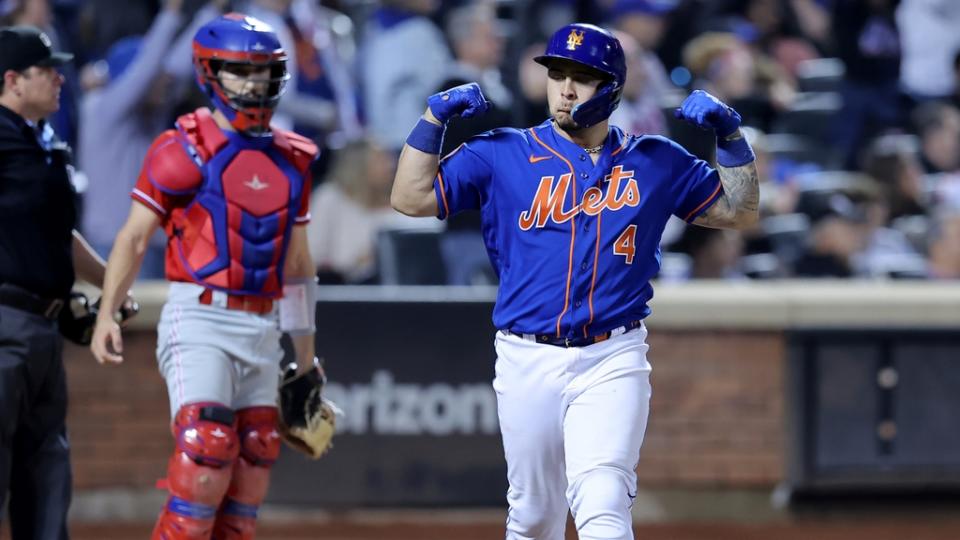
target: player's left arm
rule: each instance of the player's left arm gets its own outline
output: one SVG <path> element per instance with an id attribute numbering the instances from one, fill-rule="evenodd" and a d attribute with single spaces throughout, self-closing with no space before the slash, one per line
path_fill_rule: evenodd
<path id="1" fill-rule="evenodd" d="M 728 167 L 718 164 L 717 168 L 722 186 L 722 193 L 715 202 L 692 222 L 697 225 L 714 228 L 723 228 L 742 229 L 752 227 L 759 220 L 759 178 L 755 160 L 743 165 Z M 743 138 L 742 134 L 739 129 L 730 137 Z"/>
<path id="2" fill-rule="evenodd" d="M 76 275 L 80 279 L 98 287 L 102 287 L 106 268 L 106 261 L 98 255 L 78 230 L 72 230 L 72 260 Z"/>
<path id="3" fill-rule="evenodd" d="M 308 287 L 313 287 L 315 271 L 308 244 L 305 224 L 298 224 L 293 226 L 284 265 L 284 272 L 285 280 L 289 283 L 302 283 Z M 314 332 L 306 332 L 291 336 L 294 345 L 298 367 L 298 372 L 304 372 L 314 368 L 313 360 L 315 353 Z M 315 305 L 307 305 L 309 316 L 315 316 Z M 305 295 L 309 299 L 313 295 Z"/>
<path id="4" fill-rule="evenodd" d="M 759 178 L 753 151 L 740 130 L 741 117 L 735 110 L 708 93 L 697 89 L 687 98 L 675 112 L 675 116 L 703 128 L 715 130 L 717 138 L 717 170 L 721 181 L 722 193 L 693 223 L 706 227 L 742 229 L 751 227 L 759 220 Z"/>

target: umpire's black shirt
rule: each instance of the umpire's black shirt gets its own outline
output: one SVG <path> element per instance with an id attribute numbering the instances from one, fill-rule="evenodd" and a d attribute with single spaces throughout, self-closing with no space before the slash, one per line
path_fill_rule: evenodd
<path id="1" fill-rule="evenodd" d="M 72 260 L 72 231 L 76 224 L 75 194 L 68 173 L 69 150 L 53 138 L 52 129 L 38 132 L 19 115 L 0 105 L 0 282 L 16 285 L 45 298 L 66 298 L 69 294 L 75 278 Z"/>

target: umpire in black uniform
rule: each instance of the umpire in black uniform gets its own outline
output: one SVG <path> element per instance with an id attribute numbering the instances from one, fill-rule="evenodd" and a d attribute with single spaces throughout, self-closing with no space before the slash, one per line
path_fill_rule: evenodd
<path id="1" fill-rule="evenodd" d="M 8 495 L 11 533 L 14 540 L 59 540 L 68 538 L 66 518 L 71 496 L 71 471 L 65 425 L 67 397 L 61 338 L 56 321 L 70 294 L 76 275 L 97 286 L 101 285 L 105 266 L 76 231 L 75 193 L 70 180 L 69 149 L 58 140 L 43 119 L 58 109 L 60 89 L 64 80 L 57 67 L 73 59 L 71 54 L 52 51 L 50 38 L 34 27 L 0 27 L 0 224 L 0 512 Z"/>

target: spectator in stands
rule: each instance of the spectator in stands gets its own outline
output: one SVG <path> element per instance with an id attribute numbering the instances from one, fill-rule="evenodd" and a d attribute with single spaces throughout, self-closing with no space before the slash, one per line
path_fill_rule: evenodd
<path id="1" fill-rule="evenodd" d="M 819 278 L 849 278 L 857 275 L 854 258 L 865 249 L 867 242 L 862 225 L 862 219 L 843 211 L 831 211 L 825 213 L 814 222 L 806 249 L 794 266 L 794 275 L 798 277 Z"/>
<path id="2" fill-rule="evenodd" d="M 797 25 L 804 36 L 809 39 L 821 49 L 827 48 L 832 38 L 830 34 L 830 16 L 829 7 L 832 1 L 810 0 L 789 0 L 789 5 L 796 18 Z"/>
<path id="3" fill-rule="evenodd" d="M 491 108 L 483 115 L 468 119 L 456 118 L 448 124 L 444 137 L 442 155 L 448 153 L 472 136 L 494 128 L 515 124 L 510 112 L 514 99 L 510 90 L 503 84 L 499 68 L 503 59 L 505 43 L 494 12 L 489 4 L 481 3 L 472 3 L 451 10 L 447 16 L 446 31 L 452 45 L 454 59 L 449 66 L 445 80 L 432 91 L 437 92 L 471 82 L 479 83 L 485 96 L 491 104 Z"/>
<path id="4" fill-rule="evenodd" d="M 950 73 L 954 53 L 960 48 L 960 3 L 956 0 L 902 0 L 897 8 L 896 21 L 901 36 L 902 58 L 900 81 L 902 89 L 917 102 L 935 99 L 948 99 L 955 89 L 955 80 L 946 74 Z"/>
<path id="5" fill-rule="evenodd" d="M 651 75 L 648 71 L 650 64 L 644 61 L 644 57 L 637 41 L 630 35 L 620 31 L 613 31 L 623 47 L 627 68 L 627 74 L 620 105 L 610 116 L 610 124 L 620 127 L 628 134 L 641 135 L 667 135 L 668 131 L 663 109 L 666 105 L 663 94 L 656 86 Z"/>
<path id="6" fill-rule="evenodd" d="M 335 155 L 329 178 L 314 190 L 310 203 L 312 219 L 307 226 L 308 242 L 321 282 L 328 283 L 368 284 L 377 282 L 376 242 L 378 233 L 383 230 L 438 228 L 436 219 L 409 218 L 393 210 L 389 202 L 397 157 L 393 152 L 378 146 L 370 139 L 362 139 L 348 144 Z"/>
<path id="7" fill-rule="evenodd" d="M 83 48 L 89 53 L 87 60 L 104 56 L 109 48 L 120 39 L 133 35 L 143 35 L 148 31 L 156 15 L 157 3 L 125 0 L 85 0 L 82 4 L 78 29 Z"/>
<path id="8" fill-rule="evenodd" d="M 694 77 L 693 87 L 704 89 L 735 108 L 743 116 L 744 124 L 769 131 L 770 125 L 778 112 L 788 106 L 794 100 L 795 92 L 793 84 L 776 64 L 761 56 L 756 56 L 742 39 L 732 33 L 720 32 L 709 32 L 699 36 L 688 43 L 683 52 L 684 63 Z"/>
<path id="9" fill-rule="evenodd" d="M 851 170 L 858 169 L 858 157 L 863 146 L 876 135 L 888 129 L 902 125 L 899 85 L 901 54 L 901 40 L 893 14 L 900 0 L 836 0 L 833 6 L 833 32 L 837 54 L 845 66 L 845 75 L 840 88 L 842 107 L 832 126 L 833 142 L 841 156 L 844 167 Z"/>
<path id="10" fill-rule="evenodd" d="M 858 254 L 857 265 L 859 272 L 866 277 L 921 278 L 926 275 L 926 265 L 922 253 L 911 241 L 904 231 L 890 226 L 890 202 L 885 197 L 883 186 L 877 184 L 875 193 L 870 193 L 869 198 L 861 202 L 866 218 L 864 225 L 866 244 L 862 253 Z"/>
<path id="11" fill-rule="evenodd" d="M 503 83 L 500 72 L 500 65 L 503 60 L 505 42 L 503 32 L 492 5 L 480 2 L 475 2 L 453 9 L 448 13 L 446 23 L 446 34 L 451 43 L 455 57 L 448 76 L 459 81 L 474 81 L 480 84 L 485 96 L 495 107 L 505 110 L 510 108 L 513 98 L 510 91 Z M 443 87 L 450 88 L 444 83 Z"/>
<path id="12" fill-rule="evenodd" d="M 929 232 L 928 259 L 928 277 L 935 279 L 960 279 L 960 213 L 950 212 L 938 216 Z"/>
<path id="13" fill-rule="evenodd" d="M 684 64 L 691 72 L 694 78 L 694 86 L 703 88 L 724 102 L 731 102 L 747 98 L 754 93 L 755 67 L 751 54 L 745 43 L 734 34 L 711 32 L 700 36 L 688 43 L 684 50 Z"/>
<path id="14" fill-rule="evenodd" d="M 741 130 L 753 149 L 756 156 L 756 164 L 761 185 L 760 194 L 760 211 L 762 217 L 774 215 L 790 213 L 795 211 L 798 193 L 798 187 L 793 180 L 793 175 L 799 172 L 807 172 L 811 170 L 810 164 L 800 163 L 785 159 L 772 156 L 769 151 L 766 134 L 757 128 L 745 127 Z"/>
<path id="15" fill-rule="evenodd" d="M 438 7 L 437 0 L 383 0 L 367 26 L 360 54 L 361 78 L 368 131 L 383 147 L 400 150 L 410 129 L 416 124 L 422 112 L 422 105 L 428 96 L 432 94 L 448 74 L 451 55 L 442 32 L 429 17 Z"/>
<path id="16" fill-rule="evenodd" d="M 692 226 L 686 226 L 679 240 L 671 246 L 671 250 L 687 254 L 690 258 L 690 265 L 688 279 L 746 279 L 738 267 L 744 248 L 744 241 L 739 231 L 734 230 L 714 229 Z"/>
<path id="17" fill-rule="evenodd" d="M 84 78 L 95 87 L 88 88 L 82 100 L 79 145 L 79 166 L 87 175 L 89 183 L 84 199 L 83 231 L 96 250 L 104 257 L 108 256 L 115 237 L 125 220 L 131 191 L 136 181 L 144 158 L 154 138 L 168 126 L 173 109 L 191 71 L 189 45 L 196 28 L 217 15 L 224 1 L 218 0 L 197 13 L 192 24 L 175 45 L 174 41 L 182 21 L 182 0 L 165 0 L 164 7 L 155 19 L 146 35 L 123 38 L 109 49 L 99 78 Z M 141 278 L 163 278 L 165 240 L 159 235 L 150 245 L 140 272 Z"/>
<path id="18" fill-rule="evenodd" d="M 954 55 L 952 67 L 952 75 L 954 82 L 954 90 L 951 99 L 952 104 L 960 110 L 960 48 L 959 46 Z"/>
<path id="19" fill-rule="evenodd" d="M 786 2 L 781 0 L 727 0 L 726 11 L 729 15 L 725 23 L 728 29 L 749 43 L 755 51 L 775 61 L 791 76 L 795 75 L 796 66 L 801 61 L 819 57 L 819 53 L 811 42 L 818 40 L 822 42 L 826 36 L 829 19 L 826 12 L 812 0 Z M 799 13 L 804 17 L 800 17 L 794 7 L 800 7 Z M 813 35 L 805 33 L 808 29 Z"/>
<path id="20" fill-rule="evenodd" d="M 866 173 L 879 182 L 889 209 L 889 222 L 905 216 L 927 216 L 927 210 L 924 199 L 923 184 L 923 171 L 919 156 L 919 143 L 915 137 L 906 135 L 886 135 L 878 138 L 871 144 L 865 155 L 863 168 Z"/>
<path id="21" fill-rule="evenodd" d="M 341 130 L 348 139 L 360 136 L 360 132 L 354 88 L 349 71 L 330 30 L 329 20 L 337 14 L 331 10 L 317 6 L 315 2 L 292 0 L 249 0 L 243 11 L 273 27 L 288 56 L 287 64 L 290 77 L 272 122 L 282 128 L 291 129 L 310 137 L 323 147 L 328 134 Z M 326 46 L 320 49 L 318 41 Z"/>
<path id="22" fill-rule="evenodd" d="M 671 81 L 663 64 L 655 52 L 660 45 L 668 26 L 668 17 L 678 6 L 679 0 L 615 0 L 609 15 L 615 29 L 631 37 L 633 41 L 632 52 L 625 52 L 628 65 L 628 76 L 635 65 L 641 68 L 645 78 L 643 86 L 646 92 L 654 102 L 659 103 L 668 95 L 677 89 Z"/>
<path id="23" fill-rule="evenodd" d="M 960 109 L 946 102 L 930 101 L 920 105 L 913 111 L 911 118 L 915 129 L 921 140 L 921 158 L 924 170 L 928 173 L 950 173 L 960 171 Z"/>
<path id="24" fill-rule="evenodd" d="M 540 42 L 529 45 L 522 53 L 518 61 L 517 74 L 520 93 L 517 99 L 522 99 L 523 104 L 521 108 L 524 125 L 532 125 L 540 123 L 548 117 L 546 89 L 546 74 L 540 64 L 536 63 L 533 58 L 542 54 L 546 44 Z"/>

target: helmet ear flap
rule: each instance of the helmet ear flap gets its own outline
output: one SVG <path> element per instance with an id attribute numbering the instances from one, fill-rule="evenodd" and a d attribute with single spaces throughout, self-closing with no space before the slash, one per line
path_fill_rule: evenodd
<path id="1" fill-rule="evenodd" d="M 596 94 L 585 102 L 575 107 L 571 114 L 574 121 L 582 128 L 586 128 L 596 124 L 608 118 L 613 111 L 618 107 L 622 96 L 623 86 L 616 81 L 610 81 L 600 85 Z"/>

